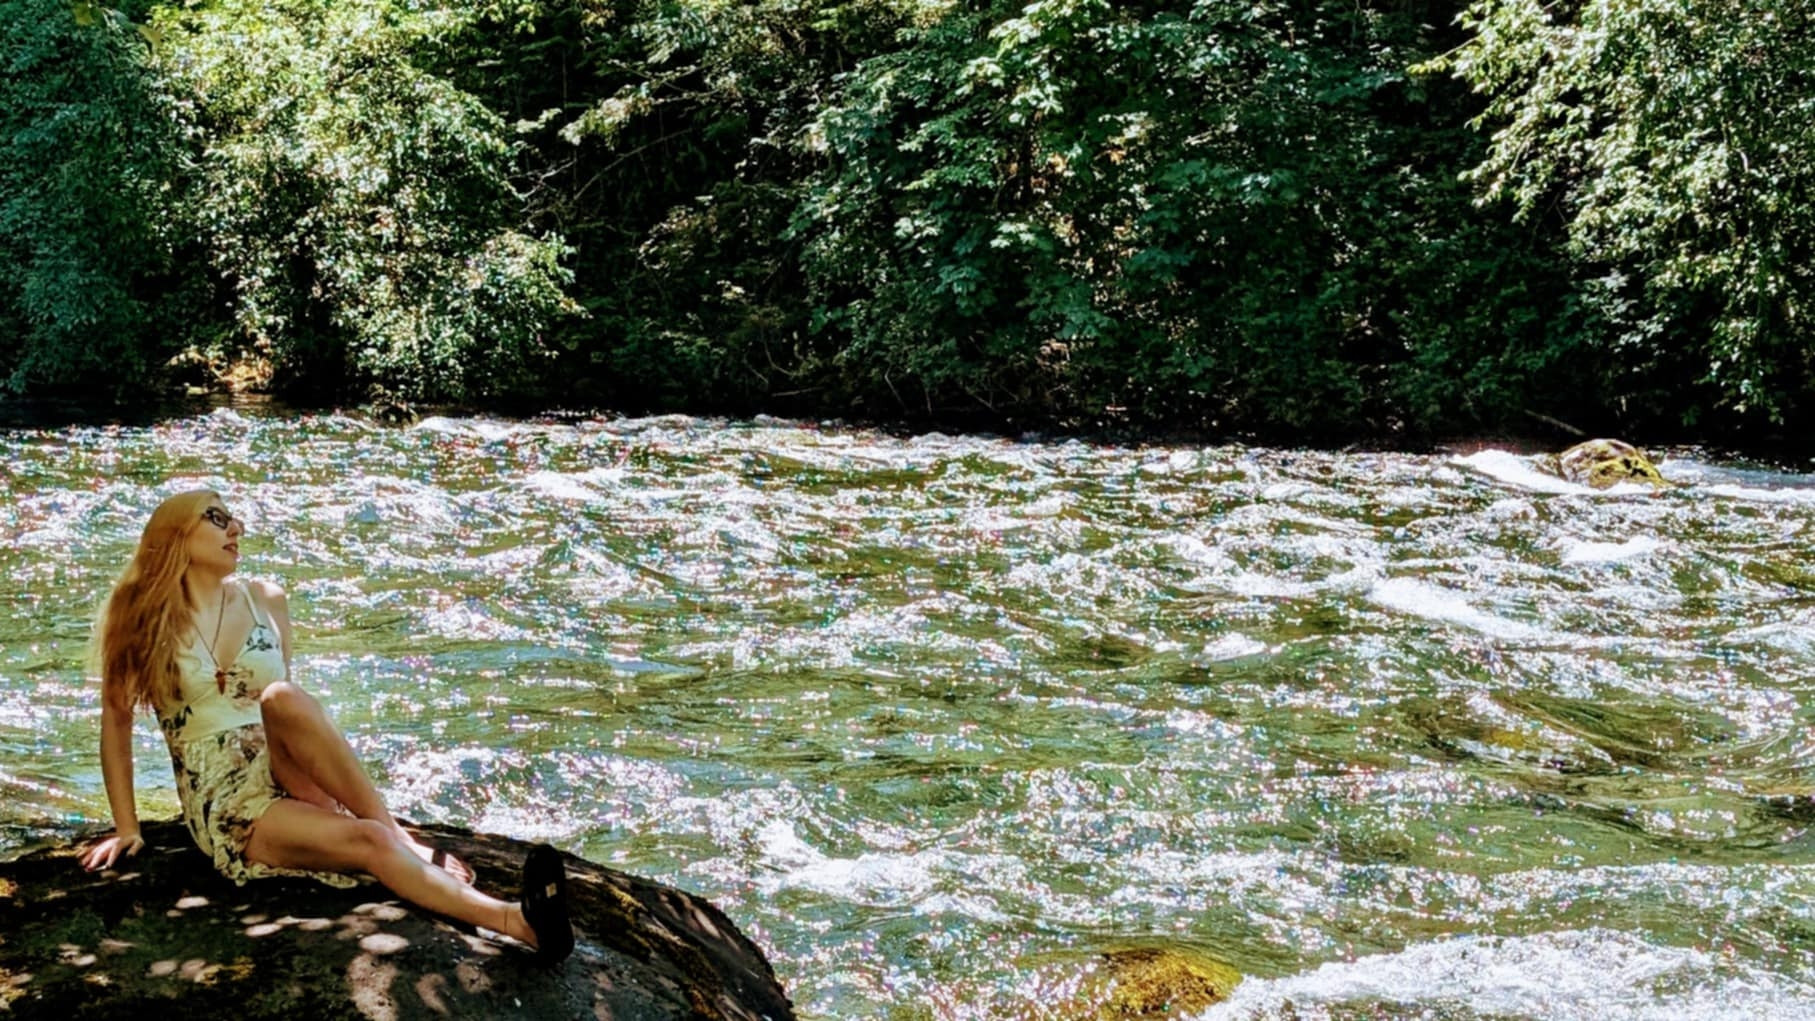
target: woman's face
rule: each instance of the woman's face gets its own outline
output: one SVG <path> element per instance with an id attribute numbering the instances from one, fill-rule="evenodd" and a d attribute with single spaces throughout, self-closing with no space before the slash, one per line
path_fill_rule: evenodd
<path id="1" fill-rule="evenodd" d="M 238 541 L 244 531 L 243 523 L 228 512 L 218 499 L 209 503 L 202 512 L 201 519 L 189 534 L 187 550 L 192 566 L 225 576 L 235 569 L 240 555 Z"/>

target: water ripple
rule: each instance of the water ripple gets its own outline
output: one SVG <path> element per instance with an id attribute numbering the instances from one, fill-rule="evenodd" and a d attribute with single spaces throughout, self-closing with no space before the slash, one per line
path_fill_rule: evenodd
<path id="1" fill-rule="evenodd" d="M 1626 1018 L 1808 1015 L 1814 934 L 1815 574 L 1815 478 L 1676 453 L 1663 465 L 1678 489 L 1591 491 L 1544 474 L 1535 459 L 1493 449 L 1461 457 L 1178 446 L 1138 448 L 667 417 L 550 423 L 441 416 L 398 430 L 344 415 L 279 415 L 242 407 L 158 425 L 0 432 L 0 585 L 0 852 L 106 810 L 94 749 L 98 692 L 83 670 L 89 620 L 155 502 L 176 489 L 212 485 L 249 524 L 244 570 L 289 587 L 300 680 L 319 692 L 401 814 L 541 839 L 706 893 L 767 947 L 806 1017 L 1029 1018 L 1077 993 L 1095 955 L 1119 946 L 1179 943 L 1219 956 L 1250 976 L 1212 1017 Z M 175 811 L 165 755 L 153 728 L 135 734 L 135 777 L 146 811 Z"/>

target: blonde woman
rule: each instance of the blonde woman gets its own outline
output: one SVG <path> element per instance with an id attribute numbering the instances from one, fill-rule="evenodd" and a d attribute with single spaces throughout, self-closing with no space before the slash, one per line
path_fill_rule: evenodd
<path id="1" fill-rule="evenodd" d="M 442 915 L 495 930 L 535 947 L 539 958 L 552 963 L 572 951 L 561 856 L 546 844 L 533 848 L 525 864 L 522 902 L 506 902 L 473 889 L 469 868 L 418 843 L 393 819 L 351 748 L 319 703 L 290 680 L 290 629 L 284 590 L 273 584 L 234 579 L 244 527 L 212 490 L 172 495 L 155 509 L 102 614 L 97 636 L 102 684 L 101 765 L 116 832 L 85 849 L 80 860 L 87 870 L 106 868 L 143 848 L 134 797 L 131 730 L 136 709 L 153 710 L 168 744 L 187 830 L 218 871 L 237 883 L 267 875 L 305 875 L 337 887 L 354 885 L 353 874 L 367 873 L 402 898 Z"/>

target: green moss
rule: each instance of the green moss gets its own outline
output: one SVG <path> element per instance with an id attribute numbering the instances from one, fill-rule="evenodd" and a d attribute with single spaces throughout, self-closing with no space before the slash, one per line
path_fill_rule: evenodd
<path id="1" fill-rule="evenodd" d="M 1568 480 L 1599 489 L 1608 488 L 1621 482 L 1632 481 L 1664 486 L 1669 484 L 1643 451 L 1625 442 L 1611 439 L 1596 439 L 1577 444 L 1544 463 L 1546 467 Z"/>
<path id="2" fill-rule="evenodd" d="M 1112 981 L 1108 996 L 1096 1015 L 1102 1021 L 1192 1016 L 1225 999 L 1241 978 L 1239 971 L 1205 954 L 1179 947 L 1120 950 L 1104 955 Z"/>

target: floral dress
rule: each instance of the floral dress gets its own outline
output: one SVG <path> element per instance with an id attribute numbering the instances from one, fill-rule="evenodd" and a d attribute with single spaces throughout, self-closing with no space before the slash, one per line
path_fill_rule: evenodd
<path id="1" fill-rule="evenodd" d="M 305 876 L 342 888 L 357 885 L 357 879 L 343 874 L 271 867 L 248 861 L 245 851 L 254 825 L 271 804 L 288 795 L 273 777 L 258 696 L 268 684 L 284 679 L 287 673 L 276 627 L 258 608 L 243 585 L 235 586 L 251 609 L 254 625 L 227 671 L 224 693 L 217 685 L 214 662 L 199 633 L 177 657 L 181 673 L 178 697 L 156 706 L 158 720 L 169 747 L 184 820 L 193 839 L 223 875 L 242 885 L 247 879 L 278 875 Z"/>

